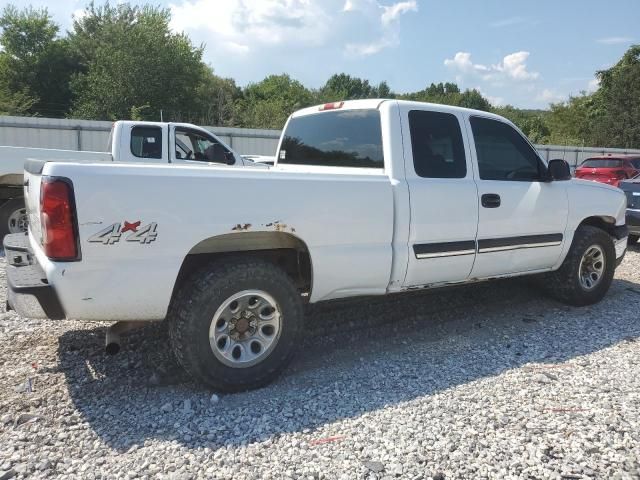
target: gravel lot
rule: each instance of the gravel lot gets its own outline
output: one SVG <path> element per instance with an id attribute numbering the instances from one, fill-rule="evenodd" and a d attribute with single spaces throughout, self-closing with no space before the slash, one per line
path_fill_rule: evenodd
<path id="1" fill-rule="evenodd" d="M 0 317 L 0 478 L 185 478 L 468 479 L 489 478 L 640 479 L 640 249 L 629 251 L 604 302 L 589 308 L 569 308 L 542 297 L 523 280 L 488 283 L 409 296 L 331 304 L 309 310 L 309 334 L 296 361 L 275 384 L 258 391 L 217 397 L 186 379 L 167 351 L 167 338 L 162 324 L 152 325 L 128 337 L 122 353 L 112 358 L 103 354 L 104 324 L 70 321 L 31 321 L 3 311 Z M 4 304 L 4 263 L 3 259 L 0 300 Z"/>

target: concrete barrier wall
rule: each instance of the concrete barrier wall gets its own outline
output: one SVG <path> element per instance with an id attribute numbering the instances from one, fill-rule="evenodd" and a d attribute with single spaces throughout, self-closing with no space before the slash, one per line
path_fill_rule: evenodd
<path id="1" fill-rule="evenodd" d="M 0 145 L 92 151 L 106 151 L 112 122 L 29 117 L 1 116 L 0 121 Z M 222 127 L 204 127 L 214 133 L 241 154 L 250 155 L 274 155 L 280 134 L 280 130 L 253 129 Z M 566 160 L 573 168 L 589 156 L 612 154 L 640 154 L 640 150 L 552 145 L 535 145 L 545 159 L 561 158 Z"/>
<path id="2" fill-rule="evenodd" d="M 111 128 L 113 122 L 29 117 L 0 116 L 0 145 L 7 146 L 93 151 L 107 151 L 108 139 Z M 253 129 L 218 127 L 204 127 L 217 135 L 241 154 L 274 155 L 280 134 L 279 130 Z"/>

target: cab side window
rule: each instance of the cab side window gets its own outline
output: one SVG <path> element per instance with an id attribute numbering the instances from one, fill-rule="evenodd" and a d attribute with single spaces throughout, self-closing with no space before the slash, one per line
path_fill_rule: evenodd
<path id="1" fill-rule="evenodd" d="M 415 110 L 409 112 L 409 120 L 414 168 L 417 175 L 427 178 L 465 178 L 467 171 L 466 161 L 462 136 L 459 122 L 455 115 L 441 112 Z"/>
<path id="2" fill-rule="evenodd" d="M 162 158 L 162 132 L 160 127 L 154 127 L 138 126 L 132 128 L 130 145 L 131 153 L 135 156 L 141 158 L 147 158 L 158 159 Z"/>
<path id="3" fill-rule="evenodd" d="M 180 159 L 207 162 L 231 164 L 234 161 L 233 154 L 219 143 L 201 133 L 186 129 L 181 129 L 177 128 L 175 131 L 175 155 L 176 159 Z"/>
<path id="4" fill-rule="evenodd" d="M 529 144 L 514 128 L 503 122 L 481 117 L 471 117 L 470 121 L 475 142 L 480 178 L 484 180 L 523 181 L 539 181 L 543 179 L 544 166 L 536 152 Z"/>

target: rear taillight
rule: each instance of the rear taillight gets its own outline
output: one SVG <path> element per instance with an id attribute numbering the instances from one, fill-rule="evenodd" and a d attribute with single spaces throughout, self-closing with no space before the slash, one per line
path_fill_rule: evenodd
<path id="1" fill-rule="evenodd" d="M 46 256 L 52 260 L 61 261 L 70 261 L 79 259 L 77 228 L 75 216 L 75 207 L 72 184 L 69 180 L 52 177 L 43 177 L 41 182 L 40 203 L 42 238 L 43 249 Z"/>

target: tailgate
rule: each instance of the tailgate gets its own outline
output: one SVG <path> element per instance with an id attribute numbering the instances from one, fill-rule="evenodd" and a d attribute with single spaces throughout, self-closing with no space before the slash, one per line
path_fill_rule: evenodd
<path id="1" fill-rule="evenodd" d="M 42 160 L 28 160 L 25 162 L 24 181 L 24 198 L 29 220 L 29 230 L 35 241 L 41 246 L 42 233 L 40 214 L 40 187 L 43 167 L 47 162 Z"/>

